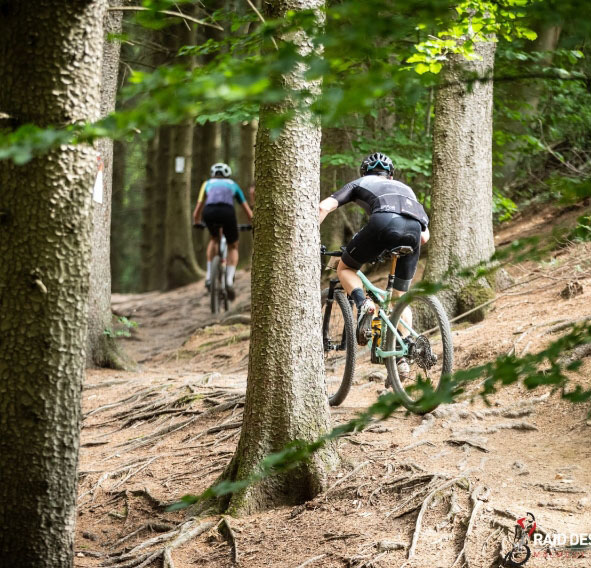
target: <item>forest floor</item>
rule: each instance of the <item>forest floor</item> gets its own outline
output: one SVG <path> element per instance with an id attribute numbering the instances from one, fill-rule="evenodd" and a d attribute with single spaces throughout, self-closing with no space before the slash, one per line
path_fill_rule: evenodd
<path id="1" fill-rule="evenodd" d="M 401 566 L 435 568 L 499 566 L 500 550 L 508 550 L 516 519 L 532 511 L 539 527 L 549 533 L 591 533 L 591 424 L 588 405 L 572 405 L 546 387 L 528 391 L 516 384 L 499 390 L 487 408 L 473 385 L 458 401 L 424 417 L 397 412 L 390 418 L 339 441 L 340 467 L 330 473 L 330 490 L 302 506 L 280 508 L 242 518 L 191 518 L 186 511 L 166 513 L 165 506 L 187 493 L 199 493 L 215 481 L 233 453 L 239 434 L 246 381 L 249 341 L 250 273 L 241 270 L 237 277 L 237 300 L 229 313 L 213 319 L 202 282 L 172 292 L 113 296 L 113 309 L 140 324 L 123 346 L 138 362 L 138 371 L 89 370 L 84 390 L 75 566 L 91 566 L 248 567 L 370 567 Z M 508 267 L 514 286 L 499 294 L 483 323 L 453 327 L 456 370 L 481 364 L 512 351 L 518 355 L 535 352 L 560 336 L 557 322 L 591 316 L 591 242 L 567 247 L 541 263 L 528 262 Z M 331 410 L 334 425 L 343 422 L 374 402 L 384 386 L 385 369 L 370 365 L 368 353 L 361 354 L 352 391 L 342 406 Z M 497 245 L 527 235 L 545 232 L 560 223 L 573 226 L 583 208 L 565 211 L 545 208 L 502 227 L 496 234 Z M 560 548 L 546 554 L 536 545 L 526 567 L 591 566 L 591 552 Z M 591 388 L 591 360 L 588 356 L 578 370 L 570 374 L 573 382 Z M 573 297 L 562 298 L 561 293 L 574 280 L 582 286 Z M 412 560 L 406 561 L 413 537 L 416 541 Z"/>

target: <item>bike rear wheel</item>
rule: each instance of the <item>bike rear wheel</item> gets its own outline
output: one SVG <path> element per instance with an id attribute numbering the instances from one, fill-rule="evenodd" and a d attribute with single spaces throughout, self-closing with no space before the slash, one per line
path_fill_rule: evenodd
<path id="1" fill-rule="evenodd" d="M 211 312 L 215 314 L 219 313 L 220 309 L 221 281 L 221 266 L 220 257 L 216 255 L 212 261 L 211 267 L 210 302 Z"/>
<path id="2" fill-rule="evenodd" d="M 355 327 L 351 307 L 345 293 L 341 290 L 336 290 L 332 304 L 328 302 L 329 289 L 325 289 L 322 293 L 322 331 L 324 351 L 325 377 L 330 406 L 338 406 L 344 401 L 350 390 L 354 376 L 356 356 L 356 340 Z"/>
<path id="3" fill-rule="evenodd" d="M 416 385 L 420 381 L 427 381 L 436 393 L 440 392 L 442 385 L 441 378 L 451 373 L 453 366 L 453 349 L 450 325 L 444 309 L 437 298 L 430 296 L 415 296 L 406 294 L 398 300 L 390 317 L 391 324 L 397 329 L 409 346 L 409 353 L 404 362 L 398 362 L 393 356 L 385 359 L 389 382 L 395 392 L 399 394 L 403 405 L 414 413 L 423 414 L 432 411 L 440 402 L 418 403 L 423 393 Z M 403 337 L 408 333 L 400 322 L 402 316 L 404 321 L 409 315 L 408 308 L 412 317 L 412 328 L 419 337 Z M 401 347 L 397 340 L 394 348 L 394 334 L 387 332 L 385 342 L 385 351 L 399 350 Z M 405 371 L 401 370 L 405 364 L 409 364 Z"/>

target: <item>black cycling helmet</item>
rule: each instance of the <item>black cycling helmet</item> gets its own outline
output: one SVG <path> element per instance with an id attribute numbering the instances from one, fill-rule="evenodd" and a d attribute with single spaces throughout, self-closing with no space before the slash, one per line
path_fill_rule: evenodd
<path id="1" fill-rule="evenodd" d="M 370 175 L 393 175 L 394 167 L 392 160 L 386 155 L 380 152 L 375 152 L 366 157 L 362 162 L 360 166 L 360 172 L 361 176 Z"/>
<path id="2" fill-rule="evenodd" d="M 231 175 L 231 168 L 227 164 L 223 163 L 217 163 L 212 165 L 210 171 L 210 177 L 220 177 L 229 178 Z"/>

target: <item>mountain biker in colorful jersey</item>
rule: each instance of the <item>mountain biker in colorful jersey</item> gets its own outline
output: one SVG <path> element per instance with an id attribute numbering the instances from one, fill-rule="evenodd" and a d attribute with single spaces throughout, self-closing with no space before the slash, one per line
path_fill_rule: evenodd
<path id="1" fill-rule="evenodd" d="M 362 207 L 370 216 L 368 222 L 349 242 L 337 268 L 337 274 L 342 285 L 348 295 L 355 301 L 358 311 L 357 339 L 359 344 L 364 345 L 368 342 L 366 331 L 370 329 L 372 317 L 376 309 L 374 302 L 366 297 L 361 280 L 357 274 L 363 263 L 376 259 L 382 252 L 400 246 L 410 246 L 414 250 L 411 254 L 398 258 L 395 271 L 394 296 L 399 297 L 408 289 L 416 271 L 421 245 L 429 240 L 428 217 L 411 188 L 400 182 L 393 180 L 394 167 L 391 159 L 380 151 L 366 157 L 362 162 L 360 168 L 361 177 L 347 184 L 319 204 L 319 218 L 321 223 L 330 212 L 345 204 L 353 201 Z M 411 320 L 412 315 L 408 312 L 402 316 L 406 321 Z"/>
<path id="2" fill-rule="evenodd" d="M 238 252 L 238 228 L 234 206 L 234 198 L 242 206 L 249 220 L 252 221 L 252 212 L 241 189 L 236 182 L 230 179 L 231 169 L 226 163 L 215 163 L 210 170 L 210 179 L 205 181 L 200 188 L 198 199 L 193 215 L 194 223 L 199 223 L 202 216 L 211 236 L 207 248 L 207 268 L 205 285 L 209 290 L 211 274 L 211 263 L 218 250 L 220 236 L 219 232 L 220 226 L 226 238 L 228 249 L 226 276 L 226 284 L 229 300 L 235 299 L 234 282 L 234 276 L 239 257 Z"/>

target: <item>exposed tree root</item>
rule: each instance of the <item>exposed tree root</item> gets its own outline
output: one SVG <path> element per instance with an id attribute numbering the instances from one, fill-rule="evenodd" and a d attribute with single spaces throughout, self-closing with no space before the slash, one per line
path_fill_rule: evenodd
<path id="1" fill-rule="evenodd" d="M 238 564 L 238 549 L 237 540 L 234 529 L 232 527 L 228 517 L 224 515 L 218 524 L 218 529 L 221 534 L 226 538 L 231 548 L 231 557 L 234 564 Z"/>
<path id="2" fill-rule="evenodd" d="M 112 566 L 116 568 L 144 568 L 158 558 L 162 558 L 164 565 L 174 568 L 171 554 L 173 550 L 183 545 L 188 541 L 213 528 L 218 523 L 215 521 L 208 521 L 198 522 L 198 520 L 189 520 L 173 530 L 154 537 L 143 542 L 137 545 L 127 552 L 123 553 L 115 553 L 102 563 L 103 567 Z M 163 543 L 167 543 L 166 544 L 148 552 L 144 552 L 145 550 Z"/>

